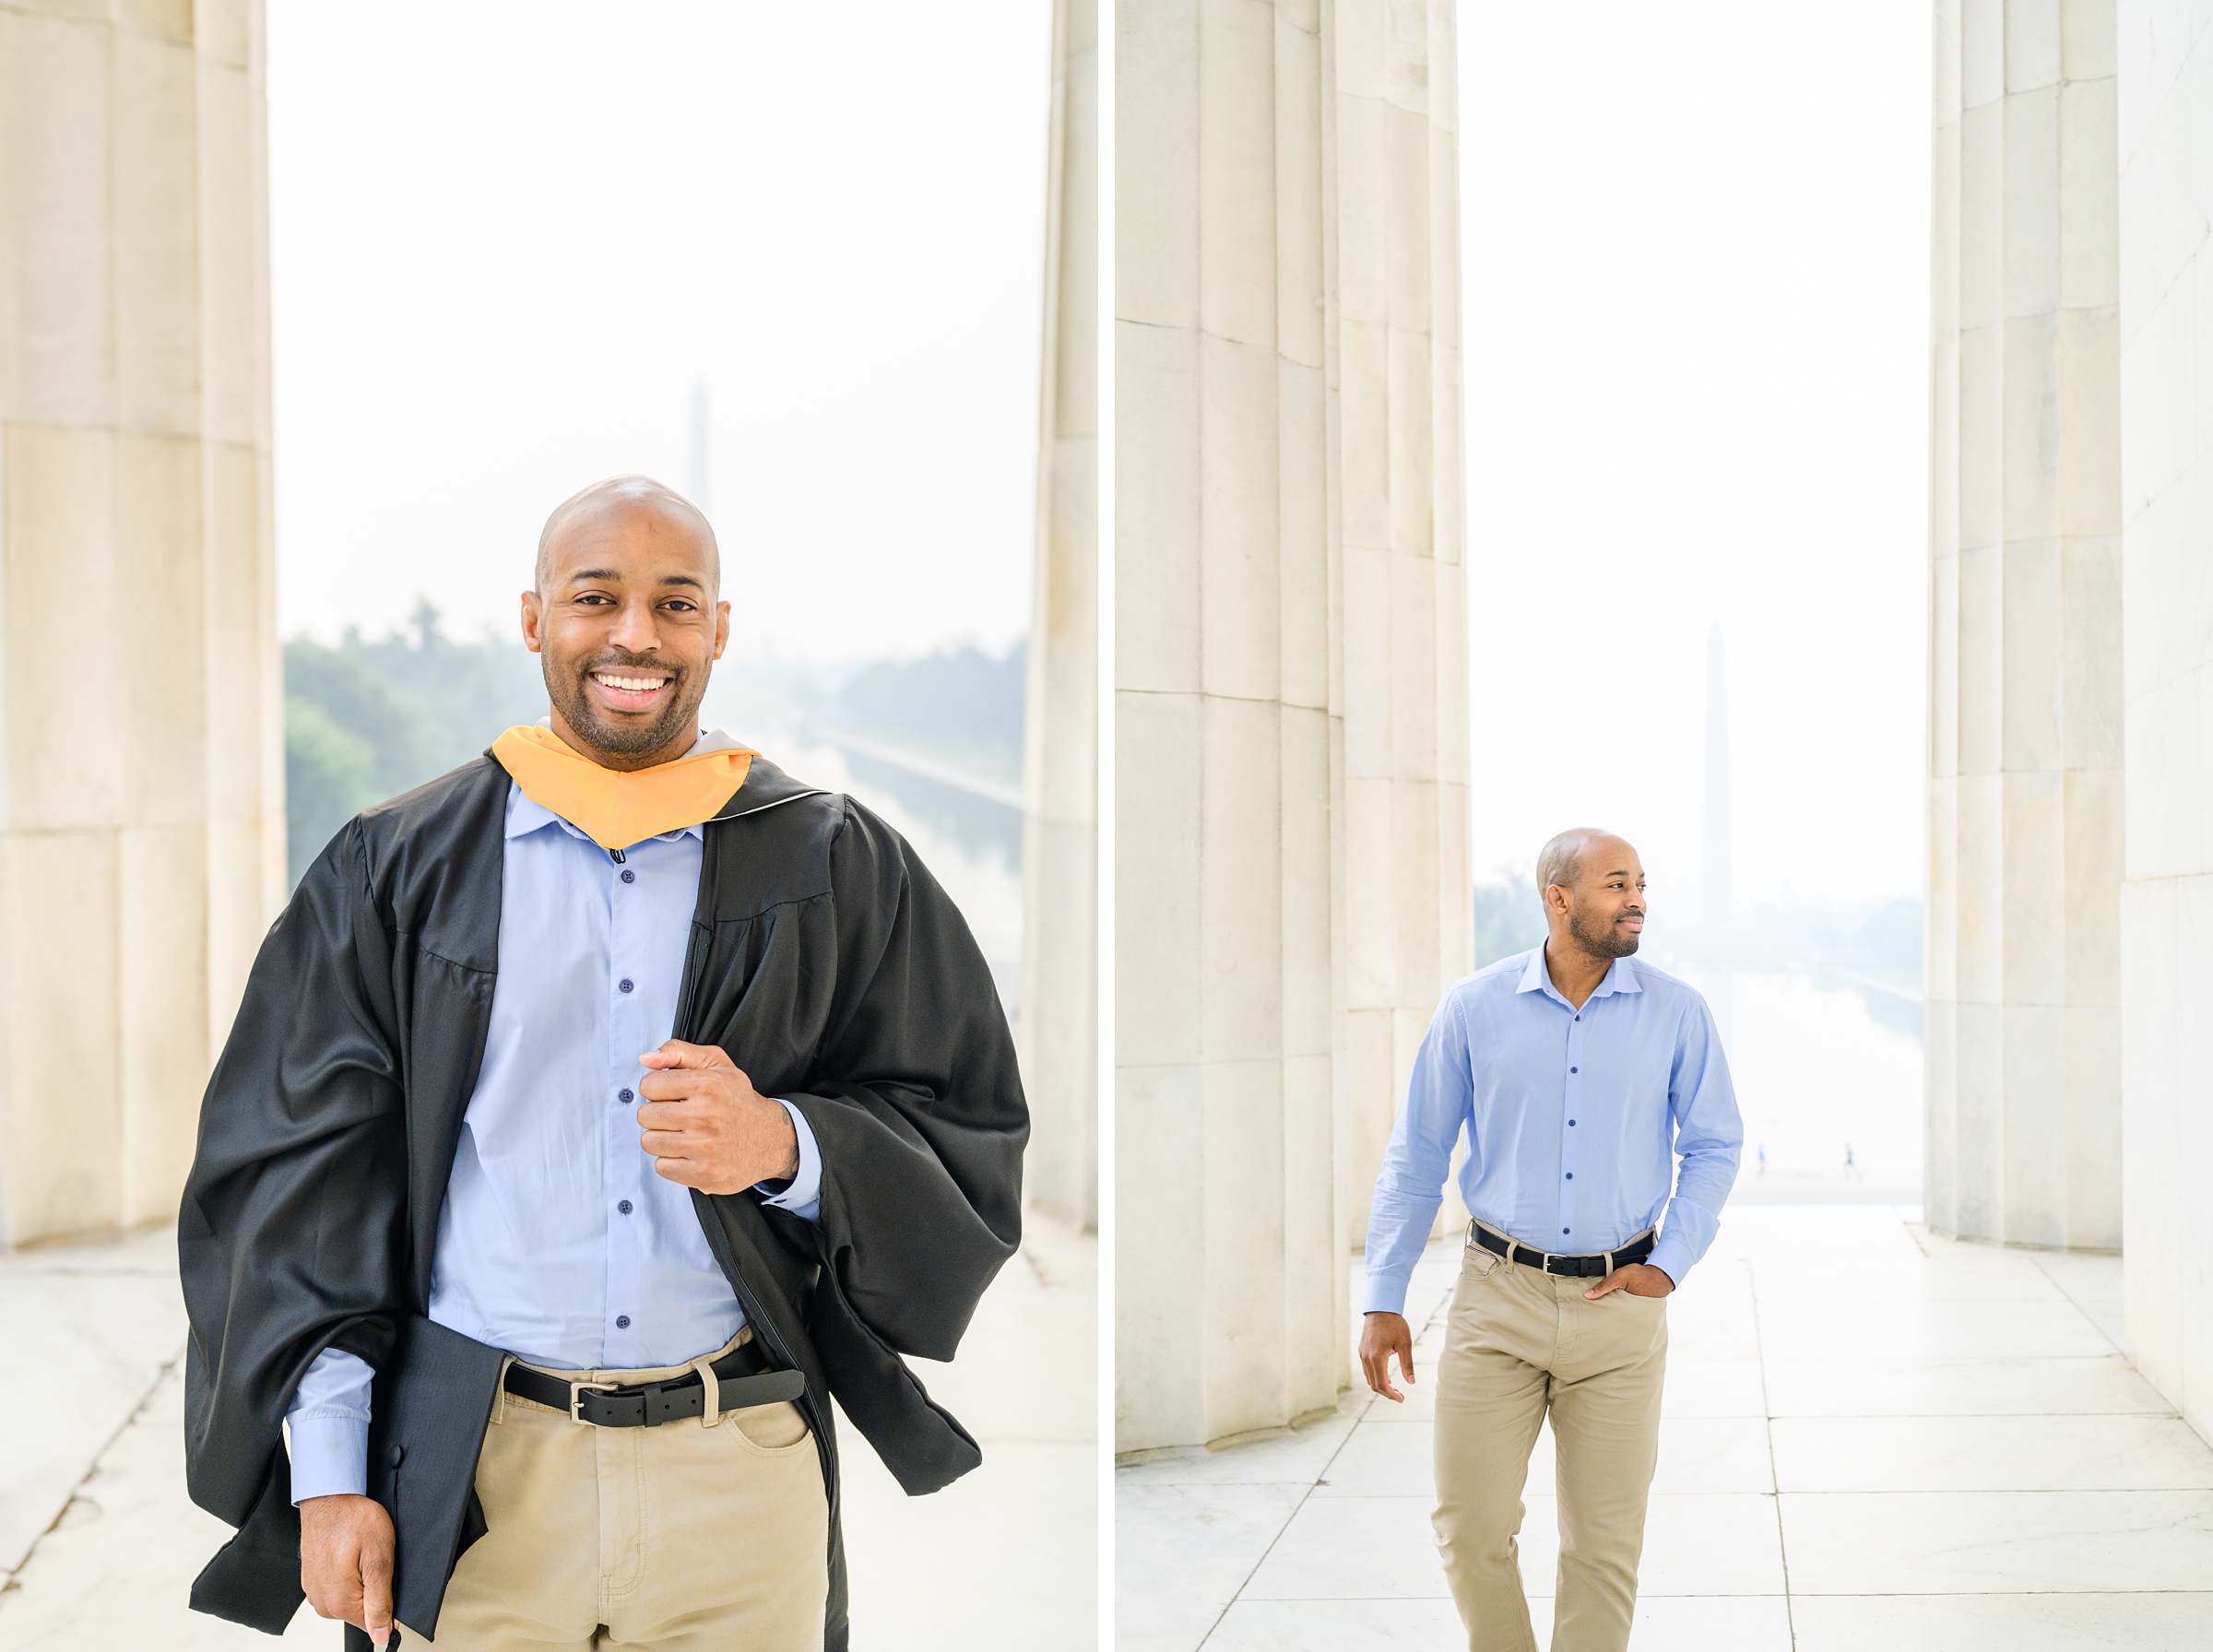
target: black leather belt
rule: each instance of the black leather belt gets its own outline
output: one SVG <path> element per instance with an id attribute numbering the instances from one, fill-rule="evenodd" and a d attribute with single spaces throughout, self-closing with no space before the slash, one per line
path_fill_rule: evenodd
<path id="1" fill-rule="evenodd" d="M 1471 1240 L 1495 1254 L 1550 1274 L 1588 1278 L 1606 1276 L 1618 1267 L 1642 1263 L 1653 1251 L 1656 1237 L 1649 1232 L 1618 1251 L 1588 1255 L 1556 1255 L 1536 1250 L 1495 1233 L 1476 1223 L 1471 1222 Z"/>
<path id="2" fill-rule="evenodd" d="M 704 1415 L 705 1391 L 697 1370 L 662 1382 L 633 1385 L 567 1380 L 516 1363 L 508 1365 L 503 1384 L 507 1392 L 569 1414 L 573 1420 L 603 1427 L 655 1426 L 671 1421 Z M 806 1387 L 803 1374 L 796 1369 L 769 1370 L 755 1343 L 750 1340 L 711 1365 L 717 1378 L 717 1412 L 799 1398 Z"/>

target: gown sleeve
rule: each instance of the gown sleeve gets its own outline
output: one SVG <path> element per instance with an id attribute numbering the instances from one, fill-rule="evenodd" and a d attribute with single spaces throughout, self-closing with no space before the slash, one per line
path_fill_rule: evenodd
<path id="1" fill-rule="evenodd" d="M 847 1306 L 883 1344 L 902 1354 L 950 1361 L 984 1290 L 1020 1243 L 1021 1162 L 1029 1124 L 1012 1040 L 990 972 L 958 910 L 895 831 L 851 801 L 831 855 L 839 980 L 830 1025 L 803 1093 L 788 1097 L 807 1116 L 817 1142 L 822 1254 Z"/>
<path id="2" fill-rule="evenodd" d="M 373 1369 L 387 1359 L 405 1298 L 406 1142 L 388 936 L 371 898 L 361 821 L 347 826 L 307 872 L 256 956 L 235 1022 L 203 1099 L 197 1149 L 179 1212 L 180 1263 L 189 1328 L 185 1372 L 187 1482 L 195 1502 L 234 1527 L 290 1501 L 279 1423 L 302 1377 L 325 1349 L 339 1349 Z"/>

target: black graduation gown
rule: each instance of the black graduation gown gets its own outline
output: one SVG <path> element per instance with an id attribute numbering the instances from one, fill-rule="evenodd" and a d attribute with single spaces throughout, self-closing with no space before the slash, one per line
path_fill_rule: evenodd
<path id="1" fill-rule="evenodd" d="M 743 786 L 705 827 L 702 875 L 673 1035 L 724 1049 L 763 1092 L 791 1100 L 806 1115 L 822 1150 L 820 1223 L 764 1206 L 756 1193 L 692 1197 L 708 1241 L 750 1321 L 779 1363 L 798 1366 L 832 1502 L 828 1652 L 847 1645 L 835 1451 L 826 1391 L 912 1495 L 941 1488 L 981 1460 L 973 1438 L 927 1395 L 900 1355 L 950 1360 L 984 1289 L 1019 1244 L 1020 1164 L 1028 1122 L 1008 1029 L 988 971 L 960 914 L 897 832 L 852 799 L 803 786 L 757 757 Z M 195 1502 L 241 1530 L 194 1587 L 195 1607 L 278 1633 L 300 1606 L 298 1526 L 278 1423 L 299 1379 L 325 1347 L 341 1347 L 377 1367 L 390 1357 L 398 1323 L 427 1309 L 435 1234 L 460 1123 L 480 1066 L 497 970 L 507 773 L 487 755 L 350 821 L 314 863 L 264 942 L 203 1103 L 198 1146 L 178 1222 L 189 1329 L 186 1377 L 187 1484 Z"/>

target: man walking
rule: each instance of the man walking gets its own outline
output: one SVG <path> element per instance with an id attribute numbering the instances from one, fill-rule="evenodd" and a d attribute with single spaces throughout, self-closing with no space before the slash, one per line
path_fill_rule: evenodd
<path id="1" fill-rule="evenodd" d="M 1025 1110 L 991 976 L 957 911 L 895 832 L 852 800 L 805 786 L 696 718 L 712 667 L 732 638 L 713 531 L 689 502 L 641 478 L 586 489 L 548 520 L 521 619 L 552 703 L 541 726 L 507 730 L 482 758 L 350 821 L 313 866 L 264 945 L 207 1094 L 178 1231 L 188 1313 L 187 1464 L 194 1499 L 241 1530 L 195 1583 L 195 1607 L 278 1633 L 305 1597 L 361 1647 L 404 1631 L 448 1652 L 623 1646 L 669 1651 L 840 1652 L 847 1639 L 832 1395 L 911 1494 L 938 1489 L 978 1462 L 975 1441 L 925 1394 L 899 1356 L 950 1360 L 981 1292 L 1016 1247 Z"/>
<path id="2" fill-rule="evenodd" d="M 1704 1000 L 1685 984 L 1633 960 L 1646 913 L 1644 872 L 1631 845 L 1611 833 L 1578 829 L 1554 838 L 1537 863 L 1549 937 L 1542 947 L 1482 969 L 1448 990 L 1425 1039 L 1376 1186 L 1367 1244 L 1367 1287 L 1360 1360 L 1371 1389 L 1402 1402 L 1388 1369 L 1394 1354 L 1406 1383 L 1415 1381 L 1403 1297 L 1439 1208 L 1453 1146 L 1464 1128 L 1469 1145 L 1459 1185 L 1473 1221 L 1438 1364 L 1434 1456 L 1437 1540 L 1472 1652 L 1535 1652 L 1517 1561 L 1529 1454 L 1548 1415 L 1556 1439 L 1560 1552 L 1552 1652 L 1622 1652 L 1628 1645 L 1649 1489 L 1655 1467 L 1666 1343 L 1665 1300 L 1710 1245 L 1737 1168 L 1742 1130 L 1719 1038 Z"/>

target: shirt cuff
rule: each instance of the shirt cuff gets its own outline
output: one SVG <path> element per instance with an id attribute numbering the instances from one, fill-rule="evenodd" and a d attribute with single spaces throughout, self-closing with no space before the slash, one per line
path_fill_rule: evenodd
<path id="1" fill-rule="evenodd" d="M 797 1142 L 799 1163 L 793 1177 L 780 1191 L 769 1192 L 772 1183 L 758 1184 L 766 1204 L 790 1211 L 809 1221 L 818 1221 L 822 1168 L 819 1148 L 813 1131 L 804 1115 L 792 1103 L 777 1098 L 790 1117 Z"/>
<path id="2" fill-rule="evenodd" d="M 1675 1286 L 1679 1289 L 1696 1259 L 1689 1245 L 1673 1239 L 1673 1234 L 1663 1234 L 1646 1259 L 1646 1264 L 1665 1272 Z"/>
<path id="3" fill-rule="evenodd" d="M 290 1418 L 291 1501 L 296 1504 L 311 1498 L 333 1494 L 365 1494 L 369 1425 L 366 1420 L 348 1415 L 302 1413 Z"/>
<path id="4" fill-rule="evenodd" d="M 1363 1311 L 1367 1313 L 1386 1312 L 1403 1316 L 1405 1299 L 1410 1286 L 1410 1274 L 1393 1270 L 1368 1273 L 1367 1280 Z"/>

